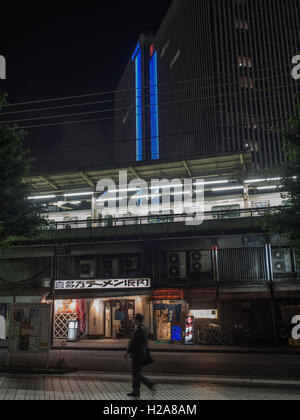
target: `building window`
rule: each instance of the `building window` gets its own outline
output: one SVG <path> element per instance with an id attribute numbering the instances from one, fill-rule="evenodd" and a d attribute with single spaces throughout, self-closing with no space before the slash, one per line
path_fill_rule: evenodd
<path id="1" fill-rule="evenodd" d="M 239 56 L 238 59 L 238 65 L 241 67 L 245 67 L 252 68 L 252 59 L 249 57 L 245 57 Z"/>
<path id="2" fill-rule="evenodd" d="M 249 78 L 245 76 L 244 77 L 240 77 L 240 86 L 244 88 L 246 88 L 253 89 L 254 87 L 254 82 L 252 78 Z"/>
<path id="3" fill-rule="evenodd" d="M 245 19 L 241 19 L 235 18 L 235 28 L 237 29 L 241 29 L 248 30 L 249 28 L 248 21 Z"/>
<path id="4" fill-rule="evenodd" d="M 269 208 L 271 205 L 270 201 L 252 201 L 251 203 L 251 207 L 254 208 Z"/>
<path id="5" fill-rule="evenodd" d="M 213 214 L 213 218 L 215 219 L 232 218 L 237 218 L 241 217 L 241 213 L 237 211 L 241 209 L 241 206 L 238 204 L 234 204 L 232 205 L 227 205 L 217 206 L 213 206 L 211 210 L 213 212 L 220 212 L 216 214 Z M 232 210 L 232 214 L 231 212 Z"/>

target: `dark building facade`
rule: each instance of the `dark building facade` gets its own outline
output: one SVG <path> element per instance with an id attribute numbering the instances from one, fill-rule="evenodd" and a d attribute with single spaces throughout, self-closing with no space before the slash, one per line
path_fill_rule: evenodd
<path id="1" fill-rule="evenodd" d="M 129 64 L 118 88 L 116 108 L 121 103 L 128 110 L 123 117 L 116 113 L 115 129 L 116 151 L 120 154 L 120 141 L 126 139 L 127 150 L 117 160 L 125 161 L 136 160 L 176 159 L 246 150 L 252 150 L 254 166 L 258 169 L 277 166 L 284 161 L 280 139 L 280 131 L 270 129 L 275 125 L 279 130 L 285 126 L 289 115 L 295 113 L 298 82 L 292 78 L 292 59 L 300 49 L 300 8 L 298 0 L 175 0 L 153 41 L 148 38 L 148 44 L 143 41 L 141 71 L 146 77 L 142 80 L 143 92 L 140 103 L 135 101 L 140 89 L 136 81 L 137 72 L 132 60 Z M 140 110 L 146 126 L 141 129 L 137 120 Z M 137 143 L 143 151 L 136 154 Z M 121 92 L 126 95 L 126 103 L 122 100 Z M 128 93 L 128 89 L 133 89 L 133 98 Z"/>

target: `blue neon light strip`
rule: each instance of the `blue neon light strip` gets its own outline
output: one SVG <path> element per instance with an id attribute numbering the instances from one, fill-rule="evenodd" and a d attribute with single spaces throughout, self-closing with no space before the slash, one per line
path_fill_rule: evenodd
<path id="1" fill-rule="evenodd" d="M 150 98 L 151 120 L 151 160 L 157 160 L 160 158 L 159 141 L 159 129 L 158 106 L 158 85 L 157 62 L 157 52 L 155 52 L 150 62 Z"/>
<path id="2" fill-rule="evenodd" d="M 136 161 L 143 161 L 143 141 L 142 134 L 143 136 L 142 129 L 142 65 L 142 61 L 141 52 L 140 50 L 135 60 L 135 64 L 136 86 Z"/>
<path id="3" fill-rule="evenodd" d="M 139 42 L 136 48 L 132 57 L 132 61 L 134 61 L 138 52 L 138 51 L 140 47 L 140 45 Z"/>

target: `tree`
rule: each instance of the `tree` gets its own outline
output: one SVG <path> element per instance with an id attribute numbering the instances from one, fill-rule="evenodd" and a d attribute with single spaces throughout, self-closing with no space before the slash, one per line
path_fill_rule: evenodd
<path id="1" fill-rule="evenodd" d="M 20 130 L 17 126 L 11 127 L 4 123 L 0 123 L 0 248 L 10 243 L 13 238 L 20 237 L 35 237 L 47 223 L 43 216 L 41 207 L 34 202 L 28 199 L 32 194 L 32 189 L 29 178 L 30 172 L 30 168 L 32 160 L 29 157 L 29 151 L 24 149 L 23 141 L 26 135 L 24 131 Z M 5 96 L 0 96 L 0 112 L 6 104 Z"/>
<path id="2" fill-rule="evenodd" d="M 281 169 L 281 174 L 282 180 L 279 182 L 283 192 L 282 197 L 286 202 L 287 206 L 279 209 L 271 210 L 265 215 L 264 226 L 271 234 L 278 234 L 287 239 L 290 246 L 300 253 L 300 114 L 290 119 L 289 126 L 283 133 L 283 145 L 285 153 L 287 157 L 287 163 Z"/>

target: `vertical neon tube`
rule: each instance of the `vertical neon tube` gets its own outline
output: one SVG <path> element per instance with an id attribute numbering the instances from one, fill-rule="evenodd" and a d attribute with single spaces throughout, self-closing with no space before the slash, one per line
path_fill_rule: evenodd
<path id="1" fill-rule="evenodd" d="M 157 52 L 155 52 L 150 62 L 150 98 L 151 120 L 151 160 L 157 160 L 160 158 L 159 141 L 159 131 L 158 108 L 158 85 L 157 62 Z"/>
<path id="2" fill-rule="evenodd" d="M 140 50 L 137 56 L 136 55 L 135 64 L 136 88 L 136 161 L 143 161 L 143 141 L 142 134 L 143 136 L 142 129 L 142 73 L 141 64 L 142 66 L 141 57 L 141 52 Z"/>

